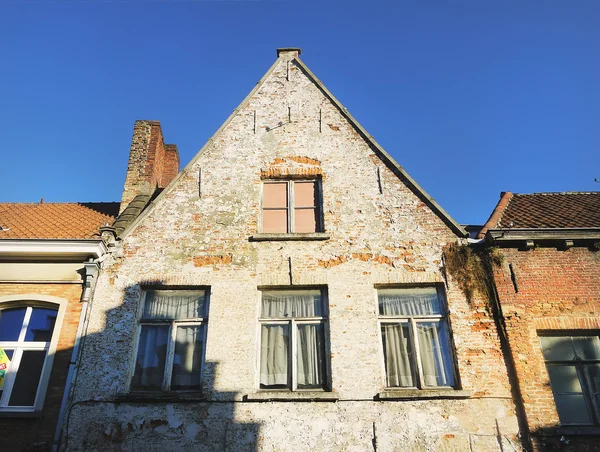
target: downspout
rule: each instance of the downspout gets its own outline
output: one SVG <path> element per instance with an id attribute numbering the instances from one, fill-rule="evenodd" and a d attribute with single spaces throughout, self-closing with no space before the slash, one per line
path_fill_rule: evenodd
<path id="1" fill-rule="evenodd" d="M 84 328 L 87 322 L 88 307 L 92 298 L 92 294 L 97 280 L 101 258 L 95 260 L 91 258 L 84 265 L 84 277 L 82 299 L 81 297 L 82 306 L 72 354 L 59 413 L 57 424 L 52 447 L 52 452 L 57 452 L 60 446 L 64 419 L 67 406 L 73 394 L 73 383 L 76 377 L 80 359 L 80 346 L 83 336 Z"/>

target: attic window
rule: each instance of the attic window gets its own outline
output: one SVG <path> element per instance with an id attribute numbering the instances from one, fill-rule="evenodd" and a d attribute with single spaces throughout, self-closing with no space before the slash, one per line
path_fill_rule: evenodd
<path id="1" fill-rule="evenodd" d="M 275 180 L 263 182 L 262 201 L 262 233 L 309 233 L 322 232 L 320 184 L 319 180 Z"/>

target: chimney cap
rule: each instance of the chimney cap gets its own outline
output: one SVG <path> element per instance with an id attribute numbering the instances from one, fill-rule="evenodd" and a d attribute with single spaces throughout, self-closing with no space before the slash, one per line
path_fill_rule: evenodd
<path id="1" fill-rule="evenodd" d="M 283 54 L 287 54 L 291 53 L 292 54 L 296 53 L 295 54 L 294 56 L 298 56 L 302 53 L 302 49 L 301 48 L 289 47 L 285 47 L 283 48 L 277 48 L 277 57 L 279 57 Z"/>

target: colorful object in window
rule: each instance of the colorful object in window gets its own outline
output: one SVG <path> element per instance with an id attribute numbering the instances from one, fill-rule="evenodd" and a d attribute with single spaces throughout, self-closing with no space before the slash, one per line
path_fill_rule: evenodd
<path id="1" fill-rule="evenodd" d="M 2 389 L 5 377 L 8 367 L 10 363 L 10 360 L 7 355 L 1 347 L 0 350 L 0 390 Z"/>

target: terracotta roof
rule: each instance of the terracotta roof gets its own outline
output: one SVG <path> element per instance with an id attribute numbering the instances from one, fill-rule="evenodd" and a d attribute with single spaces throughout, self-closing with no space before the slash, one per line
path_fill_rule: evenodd
<path id="1" fill-rule="evenodd" d="M 479 235 L 481 238 L 488 229 L 499 228 L 533 228 L 537 229 L 550 228 L 587 228 L 600 227 L 600 192 L 563 192 L 561 193 L 546 193 L 524 194 L 503 193 L 501 199 Z"/>
<path id="2" fill-rule="evenodd" d="M 106 203 L 41 203 L 37 204 L 7 203 L 0 203 L 0 239 L 86 239 L 98 237 L 98 228 L 106 223 L 112 224 L 118 213 L 119 207 L 119 202 L 110 202 Z"/>

